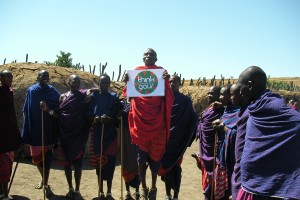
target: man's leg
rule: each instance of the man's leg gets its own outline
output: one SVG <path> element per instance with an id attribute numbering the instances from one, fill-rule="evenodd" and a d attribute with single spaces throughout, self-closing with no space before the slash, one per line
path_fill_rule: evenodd
<path id="1" fill-rule="evenodd" d="M 3 199 L 8 197 L 8 183 L 5 183 L 1 184 L 1 190 L 2 190 L 0 194 L 4 195 L 3 196 Z"/>
<path id="2" fill-rule="evenodd" d="M 102 176 L 100 181 L 99 178 L 99 170 L 100 172 L 99 167 L 96 168 L 97 179 L 99 191 L 99 194 L 98 194 L 100 198 L 100 200 L 103 199 L 105 199 L 105 197 L 103 189 L 103 180 Z"/>
<path id="3" fill-rule="evenodd" d="M 3 196 L 4 198 L 3 188 L 3 184 L 0 184 L 0 200 L 2 200 Z"/>
<path id="4" fill-rule="evenodd" d="M 64 167 L 65 174 L 69 188 L 69 189 L 73 189 L 72 180 L 72 170 L 71 165 L 68 164 L 68 165 Z"/>
<path id="5" fill-rule="evenodd" d="M 171 200 L 172 199 L 171 192 L 171 187 L 169 182 L 168 179 L 165 179 L 165 183 L 166 195 L 166 199 Z"/>
<path id="6" fill-rule="evenodd" d="M 48 184 L 49 177 L 50 173 L 50 170 L 52 162 L 53 156 L 52 149 L 51 149 L 47 151 L 45 155 L 45 189 L 46 197 L 49 198 L 53 196 L 54 194 L 51 189 L 49 185 Z M 43 166 L 43 163 L 41 163 L 41 170 Z M 43 179 L 43 176 L 42 177 Z"/>
<path id="7" fill-rule="evenodd" d="M 64 167 L 65 174 L 69 188 L 69 190 L 67 194 L 66 193 L 66 198 L 69 199 L 73 199 L 74 195 L 74 191 L 72 181 L 72 169 L 71 164 L 69 164 Z"/>

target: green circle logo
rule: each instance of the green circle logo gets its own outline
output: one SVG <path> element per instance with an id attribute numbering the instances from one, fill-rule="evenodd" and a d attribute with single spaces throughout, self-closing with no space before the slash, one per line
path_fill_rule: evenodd
<path id="1" fill-rule="evenodd" d="M 157 88 L 158 82 L 157 76 L 152 72 L 150 71 L 143 71 L 139 73 L 138 73 L 136 77 L 135 78 L 134 85 L 137 91 L 141 94 L 149 94 L 153 92 Z"/>

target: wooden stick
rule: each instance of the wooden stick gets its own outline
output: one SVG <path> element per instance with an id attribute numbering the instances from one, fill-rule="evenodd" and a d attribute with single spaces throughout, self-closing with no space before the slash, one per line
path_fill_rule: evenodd
<path id="1" fill-rule="evenodd" d="M 45 200 L 45 158 L 44 143 L 44 112 L 42 109 L 41 113 L 42 111 L 41 115 L 42 113 L 42 121 L 41 119 L 42 123 L 42 159 L 43 165 L 42 172 L 43 176 L 42 174 L 43 186 L 43 194 L 44 200 Z"/>
<path id="2" fill-rule="evenodd" d="M 215 132 L 215 136 L 214 147 L 214 152 L 213 165 L 212 178 L 211 182 L 212 182 L 211 199 L 214 199 L 215 181 L 213 180 L 215 180 L 215 176 L 216 160 L 216 149 L 217 137 L 218 139 L 217 134 L 219 133 Z"/>
<path id="3" fill-rule="evenodd" d="M 121 148 L 121 198 L 119 198 L 123 200 L 123 147 L 124 149 L 123 144 L 123 116 L 121 113 L 121 119 L 120 130 L 121 128 L 120 132 L 120 136 Z"/>
<path id="4" fill-rule="evenodd" d="M 98 179 L 99 185 L 98 192 L 98 196 L 100 199 L 100 188 L 102 184 L 102 179 L 101 181 L 102 173 L 102 159 L 103 147 L 103 143 L 104 127 L 104 123 L 102 123 L 102 128 L 100 140 L 100 154 L 99 169 L 99 181 Z"/>

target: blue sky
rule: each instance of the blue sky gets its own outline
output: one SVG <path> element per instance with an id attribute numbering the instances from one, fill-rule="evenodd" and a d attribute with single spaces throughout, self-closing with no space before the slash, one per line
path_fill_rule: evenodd
<path id="1" fill-rule="evenodd" d="M 270 77 L 297 77 L 300 73 L 300 0 L 256 0 L 216 1 L 188 0 L 184 1 L 168 0 L 154 0 L 150 1 L 136 0 L 123 1 L 119 0 L 93 1 L 89 0 L 81 1 L 58 0 L 44 1 L 0 0 L 0 11 L 0 64 L 6 58 L 7 62 L 17 59 L 18 62 L 24 62 L 26 53 L 29 53 L 29 61 L 54 61 L 61 50 L 72 54 L 73 64 L 80 62 L 86 66 L 108 62 L 108 74 L 111 75 L 113 70 L 117 71 L 120 63 L 124 69 L 132 69 L 136 66 L 143 65 L 142 56 L 145 49 L 149 47 L 153 48 L 157 51 L 158 57 L 157 65 L 163 66 L 172 74 L 177 71 L 186 79 L 202 77 L 211 78 L 214 74 L 219 78 L 221 74 L 227 78 L 236 77 L 248 66 L 255 65 L 262 67 Z"/>

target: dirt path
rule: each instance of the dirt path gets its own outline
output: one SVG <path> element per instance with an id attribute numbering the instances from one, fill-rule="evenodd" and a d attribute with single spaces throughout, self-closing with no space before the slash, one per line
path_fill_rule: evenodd
<path id="1" fill-rule="evenodd" d="M 35 166 L 26 161 L 22 161 L 19 165 L 12 187 L 10 194 L 17 199 L 24 200 L 43 200 L 43 195 L 42 190 L 38 190 L 34 189 L 35 184 L 41 179 Z M 194 159 L 190 155 L 194 152 L 198 152 L 198 145 L 195 141 L 190 149 L 188 149 L 184 157 L 182 168 L 183 168 L 181 189 L 179 199 L 184 200 L 203 200 L 203 197 L 201 189 L 201 174 L 196 165 Z M 81 191 L 82 196 L 87 200 L 90 200 L 97 196 L 97 179 L 95 171 L 88 166 L 88 161 L 86 159 L 82 176 Z M 62 200 L 67 192 L 68 190 L 67 182 L 63 170 L 54 165 L 51 171 L 49 183 L 56 196 L 52 199 Z M 121 194 L 120 171 L 120 166 L 117 165 L 114 176 L 112 194 L 116 200 L 120 198 Z M 158 189 L 157 200 L 165 200 L 165 190 L 164 183 L 158 178 L 157 187 Z M 150 183 L 150 173 L 148 169 L 147 179 L 147 183 Z M 135 189 L 131 189 L 132 193 Z M 125 190 L 125 183 L 124 185 L 124 192 Z"/>

